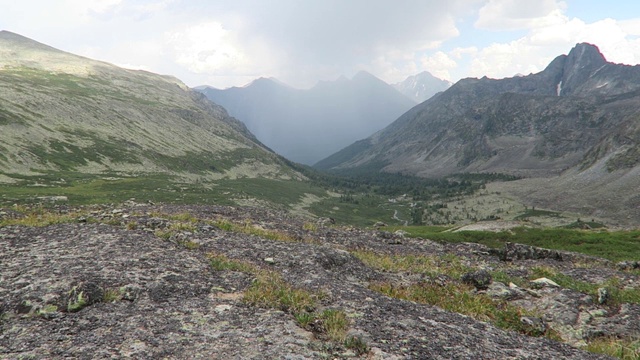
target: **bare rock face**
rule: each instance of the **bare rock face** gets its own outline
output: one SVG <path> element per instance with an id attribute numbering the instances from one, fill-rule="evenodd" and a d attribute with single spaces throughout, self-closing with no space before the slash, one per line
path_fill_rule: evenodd
<path id="1" fill-rule="evenodd" d="M 114 213 L 111 209 L 87 210 L 82 221 L 40 227 L 0 226 L 0 357 L 4 359 L 30 358 L 92 358 L 184 359 L 188 358 L 273 359 L 361 358 L 374 359 L 593 359 L 606 358 L 554 340 L 506 331 L 488 323 L 429 305 L 389 297 L 371 289 L 372 283 L 388 282 L 411 283 L 416 275 L 373 269 L 354 256 L 358 251 L 377 254 L 455 257 L 471 268 L 502 269 L 515 275 L 514 263 L 526 269 L 543 265 L 585 280 L 609 272 L 637 280 L 634 274 L 606 268 L 579 269 L 574 274 L 572 263 L 551 258 L 504 261 L 478 244 L 440 244 L 422 239 L 404 238 L 401 243 L 387 244 L 373 231 L 327 227 L 303 231 L 305 221 L 269 210 L 207 206 L 136 206 Z M 541 317 L 527 316 L 520 320 L 536 329 L 570 327 L 583 337 L 637 331 L 638 306 L 627 304 L 614 309 L 573 290 L 551 287 L 536 289 L 500 283 L 484 270 L 475 274 L 482 286 L 469 287 L 469 296 L 508 291 L 514 296 L 503 297 L 526 308 L 542 310 Z M 260 281 L 256 271 L 274 274 L 295 288 L 320 295 L 313 311 L 338 310 L 346 313 L 348 342 L 326 340 L 328 336 L 317 330 L 318 322 L 302 326 L 290 310 L 252 303 L 244 296 Z M 167 233 L 187 213 L 190 227 Z M 238 267 L 213 266 L 215 256 Z M 219 220 L 244 225 L 234 228 L 220 225 Z M 460 281 L 444 274 L 436 280 L 446 282 Z M 422 275 L 417 282 L 432 281 Z M 590 321 L 584 320 L 587 312 L 593 315 Z M 259 270 L 244 271 L 242 266 Z"/>

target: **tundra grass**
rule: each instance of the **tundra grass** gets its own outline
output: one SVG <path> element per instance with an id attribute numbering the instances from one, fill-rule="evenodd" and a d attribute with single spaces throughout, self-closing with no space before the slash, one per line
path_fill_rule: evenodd
<path id="1" fill-rule="evenodd" d="M 549 267 L 535 267 L 531 269 L 531 278 L 533 279 L 541 277 L 545 277 L 552 280 L 562 287 L 588 294 L 597 299 L 599 288 L 606 288 L 609 294 L 609 298 L 606 303 L 613 306 L 625 303 L 629 303 L 640 304 L 640 288 L 624 286 L 619 278 L 611 278 L 604 282 L 600 283 L 590 283 L 574 279 L 570 276 L 560 273 Z"/>
<path id="2" fill-rule="evenodd" d="M 551 249 L 570 251 L 603 258 L 614 261 L 631 260 L 640 260 L 640 230 L 624 231 L 601 231 L 551 228 L 543 229 L 521 227 L 502 232 L 471 231 L 445 232 L 446 228 L 413 226 L 411 227 L 390 227 L 389 230 L 394 231 L 400 229 L 408 232 L 410 236 L 451 243 L 468 242 L 480 243 L 493 248 L 502 248 L 506 242 L 511 242 Z"/>
<path id="3" fill-rule="evenodd" d="M 530 329 L 521 322 L 521 316 L 536 316 L 524 309 L 511 305 L 504 301 L 496 301 L 483 294 L 474 294 L 470 285 L 456 283 L 448 283 L 443 285 L 424 283 L 410 285 L 406 286 L 387 283 L 370 284 L 370 289 L 394 298 L 412 301 L 437 306 L 445 310 L 466 315 L 480 321 L 490 322 L 499 327 L 520 332 L 530 336 L 546 336 L 554 338 L 556 335 L 551 331 L 542 331 L 538 329 Z"/>
<path id="4" fill-rule="evenodd" d="M 76 222 L 79 217 L 86 215 L 86 213 L 81 211 L 77 212 L 67 212 L 69 213 L 49 211 L 47 209 L 40 207 L 28 210 L 25 210 L 20 207 L 14 207 L 14 209 L 23 213 L 23 216 L 16 218 L 0 219 L 0 226 L 19 225 L 37 227 L 42 227 L 56 224 Z"/>
<path id="5" fill-rule="evenodd" d="M 318 216 L 334 218 L 339 225 L 355 225 L 363 227 L 369 227 L 379 220 L 390 225 L 400 226 L 411 220 L 410 211 L 407 205 L 399 203 L 390 203 L 387 197 L 379 195 L 356 195 L 351 200 L 345 201 L 338 197 L 328 197 L 310 206 L 310 211 Z"/>
<path id="6" fill-rule="evenodd" d="M 302 241 L 303 239 L 292 236 L 284 232 L 273 230 L 265 229 L 255 226 L 249 222 L 246 222 L 241 224 L 232 222 L 223 219 L 219 219 L 210 222 L 210 224 L 219 228 L 225 231 L 241 233 L 261 237 L 267 239 L 288 242 L 295 242 Z"/>
<path id="7" fill-rule="evenodd" d="M 225 179 L 212 181 L 208 183 L 180 183 L 176 177 L 160 174 L 136 177 L 110 173 L 98 175 L 79 175 L 75 172 L 48 172 L 35 176 L 8 175 L 17 180 L 17 184 L 0 184 L 0 207 L 18 204 L 45 202 L 42 198 L 57 196 L 67 196 L 66 204 L 73 205 L 116 203 L 135 198 L 137 202 L 233 205 L 246 200 L 256 200 L 260 203 L 283 209 L 290 209 L 308 194 L 313 195 L 322 200 L 310 205 L 308 210 L 318 216 L 335 218 L 338 224 L 370 226 L 377 221 L 400 225 L 410 217 L 410 210 L 405 206 L 389 203 L 387 198 L 377 195 L 358 195 L 353 202 L 344 202 L 337 198 L 329 196 L 325 189 L 305 181 L 258 178 Z M 395 213 L 397 220 L 392 219 Z"/>
<path id="8" fill-rule="evenodd" d="M 640 340 L 636 339 L 621 339 L 604 337 L 591 340 L 587 345 L 586 350 L 593 353 L 604 354 L 624 360 L 635 360 L 640 359 Z"/>
<path id="9" fill-rule="evenodd" d="M 458 278 L 473 269 L 462 264 L 461 259 L 454 255 L 433 256 L 417 255 L 394 255 L 378 254 L 371 251 L 353 251 L 352 254 L 362 261 L 366 265 L 373 268 L 389 272 L 405 272 L 429 275 L 433 277 L 445 274 L 450 277 L 454 278 Z"/>
<path id="10" fill-rule="evenodd" d="M 192 204 L 205 204 L 234 205 L 236 200 L 251 198 L 268 202 L 284 208 L 296 203 L 307 193 L 326 197 L 326 190 L 302 181 L 257 178 L 213 181 L 205 184 L 197 183 L 182 183 L 174 176 L 159 174 L 136 177 L 112 173 L 100 175 L 80 176 L 72 172 L 50 172 L 35 176 L 22 176 L 9 174 L 19 182 L 15 184 L 0 184 L 0 207 L 14 204 L 42 202 L 41 198 L 56 196 L 65 196 L 69 199 L 65 203 L 72 205 L 99 204 L 120 202 L 133 198 L 140 202 L 146 202 Z"/>

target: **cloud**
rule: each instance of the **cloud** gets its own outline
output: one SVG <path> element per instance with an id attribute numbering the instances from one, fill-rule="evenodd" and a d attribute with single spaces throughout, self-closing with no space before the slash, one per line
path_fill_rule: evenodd
<path id="1" fill-rule="evenodd" d="M 345 1 L 339 0 L 305 1 L 282 0 L 269 2 L 259 1 L 235 2 L 222 9 L 213 4 L 203 10 L 210 14 L 216 13 L 216 19 L 237 36 L 238 44 L 250 44 L 251 50 L 245 49 L 245 53 L 251 52 L 250 60 L 269 61 L 274 67 L 272 75 L 298 86 L 310 86 L 318 80 L 334 79 L 343 74 L 349 74 L 361 69 L 375 68 L 382 72 L 391 74 L 407 67 L 404 57 L 410 55 L 415 62 L 414 53 L 435 48 L 447 40 L 459 35 L 455 20 L 468 9 L 469 0 L 454 0 L 446 2 L 430 0 L 406 0 L 390 6 L 387 1 L 375 0 L 359 0 Z"/>
<path id="2" fill-rule="evenodd" d="M 419 69 L 422 52 L 435 49 L 444 42 L 459 35 L 456 20 L 468 11 L 468 5 L 478 3 L 478 0 L 453 0 L 446 2 L 431 0 L 406 0 L 391 7 L 385 0 L 336 0 L 308 1 L 282 0 L 269 2 L 251 1 L 217 2 L 185 2 L 173 7 L 182 23 L 174 23 L 172 28 L 164 31 L 164 42 L 172 59 L 191 73 L 188 80 L 192 82 L 195 74 L 228 86 L 231 79 L 249 79 L 259 76 L 274 76 L 297 87 L 310 87 L 320 80 L 332 80 L 343 74 L 349 75 L 363 69 L 374 72 L 386 80 L 395 79 L 399 81 Z"/>
<path id="3" fill-rule="evenodd" d="M 487 76 L 491 78 L 500 78 L 509 77 L 519 74 L 525 75 L 538 72 L 544 69 L 553 58 L 562 52 L 554 52 L 538 46 L 532 45 L 527 37 L 507 43 L 496 43 L 481 49 L 475 53 L 467 71 L 469 76 L 478 77 Z M 561 51 L 568 51 L 565 48 Z"/>
<path id="4" fill-rule="evenodd" d="M 118 5 L 122 3 L 122 0 L 84 0 L 79 2 L 74 0 L 76 6 L 81 4 L 85 7 L 88 12 L 103 13 L 108 11 Z"/>
<path id="5" fill-rule="evenodd" d="M 310 87 L 320 80 L 332 80 L 342 75 L 350 76 L 359 70 L 366 70 L 388 82 L 397 82 L 424 70 L 453 81 L 470 76 L 480 77 L 485 75 L 496 78 L 542 70 L 555 56 L 569 51 L 576 43 L 585 41 L 597 44 L 609 61 L 633 64 L 640 62 L 640 19 L 625 20 L 603 19 L 588 22 L 568 15 L 571 6 L 582 6 L 580 2 L 549 0 L 529 1 L 517 0 L 404 0 L 391 3 L 387 0 L 215 0 L 31 0 L 27 2 L 0 0 L 0 23 L 5 29 L 17 32 L 66 51 L 118 64 L 129 64 L 156 72 L 174 75 L 192 86 L 206 84 L 221 87 L 245 84 L 259 76 L 272 76 L 297 87 Z M 584 6 L 582 13 L 592 10 Z"/>
<path id="6" fill-rule="evenodd" d="M 541 71 L 558 55 L 567 53 L 576 43 L 587 42 L 597 45 L 608 61 L 629 64 L 635 64 L 640 62 L 640 43 L 635 34 L 640 32 L 640 20 L 617 21 L 612 19 L 604 19 L 590 23 L 558 13 L 556 9 L 547 14 L 547 20 L 539 17 L 529 17 L 536 20 L 529 23 L 530 27 L 526 35 L 511 41 L 500 43 L 494 43 L 471 52 L 461 49 L 455 49 L 449 54 L 461 64 L 468 60 L 469 65 L 460 72 L 473 77 L 479 77 L 486 76 L 494 78 L 510 77 L 518 73 L 527 74 Z"/>
<path id="7" fill-rule="evenodd" d="M 166 34 L 166 43 L 172 51 L 177 63 L 184 66 L 190 71 L 197 73 L 215 73 L 232 71 L 236 67 L 241 67 L 247 62 L 246 56 L 236 43 L 235 35 L 229 31 L 219 22 L 208 22 L 189 27 Z"/>
<path id="8" fill-rule="evenodd" d="M 456 61 L 453 58 L 441 51 L 437 51 L 434 55 L 430 56 L 424 56 L 421 60 L 421 69 L 427 69 L 433 75 L 441 79 L 450 80 L 451 78 L 450 70 L 455 69 L 458 65 Z"/>
<path id="9" fill-rule="evenodd" d="M 528 29 L 547 26 L 556 23 L 562 15 L 562 13 L 566 6 L 564 2 L 553 0 L 539 0 L 533 1 L 511 0 L 491 0 L 479 10 L 479 14 L 475 26 L 480 29 L 497 30 L 507 30 Z"/>
<path id="10" fill-rule="evenodd" d="M 425 52 L 432 51 L 448 40 L 459 36 L 458 20 L 470 13 L 470 6 L 480 4 L 482 0 L 404 0 L 391 5 L 387 0 L 319 0 L 315 1 L 281 0 L 206 1 L 202 0 L 64 0 L 53 2 L 41 0 L 27 19 L 21 16 L 27 6 L 15 6 L 13 1 L 5 7 L 16 13 L 0 13 L 0 19 L 21 19 L 10 24 L 17 31 L 61 49 L 115 63 L 138 64 L 157 72 L 175 74 L 192 86 L 211 80 L 215 86 L 239 85 L 231 82 L 262 76 L 274 76 L 297 87 L 313 86 L 318 80 L 332 80 L 343 74 L 350 75 L 362 69 L 369 70 L 388 80 L 398 80 L 422 70 L 421 59 Z"/>

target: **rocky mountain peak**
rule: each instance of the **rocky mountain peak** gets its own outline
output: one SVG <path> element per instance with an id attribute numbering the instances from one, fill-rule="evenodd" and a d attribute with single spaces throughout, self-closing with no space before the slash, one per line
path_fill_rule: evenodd
<path id="1" fill-rule="evenodd" d="M 565 64 L 565 69 L 582 70 L 591 69 L 595 69 L 607 63 L 605 58 L 596 45 L 585 43 L 579 43 L 571 50 L 567 56 L 567 60 Z"/>
<path id="2" fill-rule="evenodd" d="M 607 61 L 596 45 L 585 43 L 579 43 L 570 51 L 568 55 L 562 55 L 556 58 L 547 68 L 544 72 L 554 74 L 553 78 L 556 84 L 558 96 L 565 96 L 574 95 L 581 96 L 595 94 L 612 95 L 611 91 L 626 91 L 630 90 L 626 70 L 622 67 L 617 67 Z"/>

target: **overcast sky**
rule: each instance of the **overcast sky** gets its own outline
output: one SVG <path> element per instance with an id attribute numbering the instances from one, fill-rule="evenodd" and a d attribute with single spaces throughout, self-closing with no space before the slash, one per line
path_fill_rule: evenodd
<path id="1" fill-rule="evenodd" d="M 243 85 L 258 77 L 274 77 L 295 87 L 304 88 L 312 86 L 319 80 L 333 80 L 342 75 L 350 77 L 360 70 L 366 70 L 390 83 L 401 81 L 408 76 L 426 70 L 437 76 L 454 82 L 462 78 L 487 76 L 498 78 L 541 71 L 555 56 L 568 53 L 577 42 L 589 42 L 597 45 L 609 61 L 628 64 L 640 64 L 640 0 L 603 1 L 597 0 L 265 0 L 0 0 L 0 29 L 12 31 L 63 50 L 127 67 L 174 75 L 191 86 L 206 84 L 221 88 Z"/>

